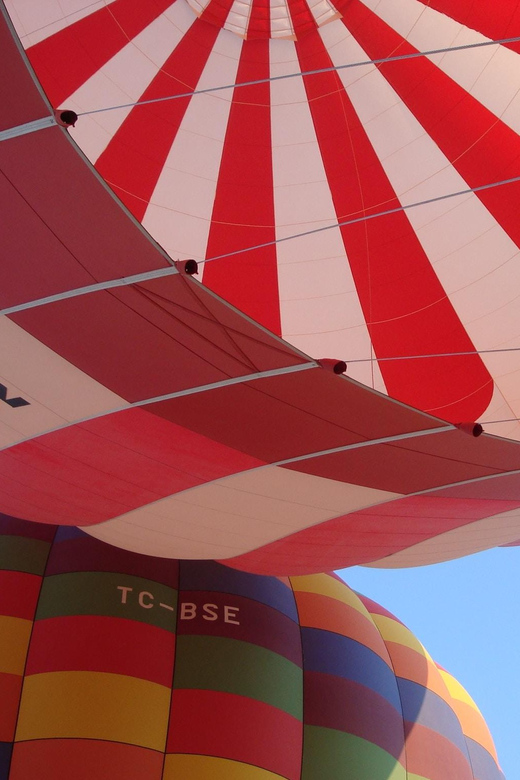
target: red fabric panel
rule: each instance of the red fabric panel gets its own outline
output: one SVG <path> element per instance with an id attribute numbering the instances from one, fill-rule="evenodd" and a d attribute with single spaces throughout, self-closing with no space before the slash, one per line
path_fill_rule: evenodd
<path id="1" fill-rule="evenodd" d="M 306 34 L 310 31 L 316 29 L 317 25 L 314 17 L 310 10 L 306 0 L 287 0 L 287 6 L 295 32 L 296 37 L 299 38 Z M 338 5 L 336 2 L 336 8 Z"/>
<path id="2" fill-rule="evenodd" d="M 162 780 L 163 754 L 144 748 L 119 743 L 80 739 L 52 739 L 14 743 L 14 748 L 9 780 L 28 780 L 33 777 L 42 780 L 100 780 L 146 780 Z M 117 767 L 117 776 L 114 775 L 114 767 Z"/>
<path id="3" fill-rule="evenodd" d="M 18 675 L 0 672 L 0 742 L 11 742 L 14 738 L 18 713 L 23 678 Z"/>
<path id="4" fill-rule="evenodd" d="M 202 13 L 200 18 L 207 22 L 220 28 L 224 26 L 225 23 L 234 0 L 210 0 L 210 1 Z"/>
<path id="5" fill-rule="evenodd" d="M 275 240 L 270 112 L 270 88 L 268 83 L 235 89 L 223 151 L 207 249 L 207 258 Z M 204 283 L 235 306 L 277 334 L 281 332 L 278 296 L 278 284 L 275 245 L 206 264 L 204 275 Z M 269 78 L 269 41 L 253 40 L 244 41 L 236 83 Z"/>
<path id="6" fill-rule="evenodd" d="M 451 460 L 433 455 L 427 452 L 420 453 L 408 450 L 403 446 L 389 444 L 373 446 L 302 461 L 286 466 L 290 470 L 321 476 L 325 478 L 348 482 L 391 492 L 407 494 L 439 487 L 456 482 L 491 475 L 497 472 L 490 465 L 483 466 L 465 461 Z"/>
<path id="7" fill-rule="evenodd" d="M 145 3 L 140 0 L 115 0 L 115 1 L 29 48 L 27 53 L 52 104 L 57 107 L 127 44 L 176 0 L 149 0 Z"/>
<path id="8" fill-rule="evenodd" d="M 175 638 L 172 633 L 142 622 L 102 616 L 79 615 L 39 620 L 34 624 L 26 670 L 27 675 L 56 671 L 88 671 L 112 673 L 143 679 L 168 687 L 172 685 L 172 666 L 174 654 Z"/>
<path id="9" fill-rule="evenodd" d="M 210 395 L 199 394 L 176 399 L 172 402 L 157 403 L 150 408 L 154 413 L 183 425 L 237 450 L 248 453 L 264 462 L 273 462 L 307 453 L 312 453 L 369 439 L 395 435 L 416 430 L 441 427 L 443 423 L 400 405 L 357 384 L 324 370 L 317 369 L 253 381 L 246 384 L 212 390 Z"/>
<path id="10" fill-rule="evenodd" d="M 0 143 L 0 167 L 5 176 L 0 178 L 0 204 L 3 221 L 11 229 L 3 231 L 2 284 L 0 290 L 0 307 L 6 307 L 98 282 L 165 267 L 168 263 L 141 229 L 130 221 L 118 203 L 84 162 L 60 127 L 51 128 Z M 86 313 L 78 306 L 79 299 L 73 299 L 77 310 L 62 328 L 93 326 L 94 312 Z M 45 319 L 51 310 L 47 307 L 31 315 Z"/>
<path id="11" fill-rule="evenodd" d="M 520 32 L 520 8 L 516 0 L 502 0 L 498 3 L 475 2 L 475 0 L 419 0 L 425 5 L 458 21 L 470 28 L 478 31 L 492 40 L 518 36 Z M 520 41 L 504 45 L 520 54 Z"/>
<path id="12" fill-rule="evenodd" d="M 49 512 L 46 522 L 80 525 L 102 521 L 189 488 L 241 471 L 262 466 L 263 462 L 250 457 L 137 408 L 106 416 L 50 433 L 0 452 L 0 489 L 14 500 L 26 502 L 24 518 L 43 521 Z"/>
<path id="13" fill-rule="evenodd" d="M 193 299 L 189 291 L 183 290 L 183 280 L 178 277 L 162 279 L 160 287 L 168 301 L 174 299 L 175 315 L 132 287 L 116 292 L 100 292 L 63 301 L 17 314 L 12 317 L 17 323 L 67 360 L 128 401 L 137 401 L 227 379 L 234 376 L 244 376 L 255 370 L 251 364 L 253 360 L 258 364 L 258 370 L 275 368 L 305 362 L 291 350 L 279 348 L 278 343 L 263 338 L 255 339 L 255 328 L 235 315 L 235 328 L 247 343 L 248 355 L 233 339 L 234 333 L 227 335 L 217 318 L 225 305 L 218 303 L 215 319 L 205 311 L 202 317 L 205 292 L 201 292 L 202 302 L 193 312 L 187 307 Z"/>
<path id="14" fill-rule="evenodd" d="M 474 780 L 468 759 L 450 740 L 420 724 L 405 722 L 407 770 L 411 773 L 433 780 Z"/>
<path id="15" fill-rule="evenodd" d="M 142 220 L 158 179 L 191 98 L 182 98 L 134 108 L 97 161 L 96 168 L 138 220 Z M 200 20 L 196 20 L 140 98 L 141 101 L 151 100 L 168 95 L 182 94 L 196 89 L 198 81 L 218 34 L 218 29 Z M 133 163 L 128 165 L 129 155 Z"/>
<path id="16" fill-rule="evenodd" d="M 470 187 L 482 185 L 520 175 L 520 138 L 516 133 L 424 56 L 408 61 L 398 61 L 378 66 L 387 80 Z M 353 0 L 345 9 L 345 24 L 371 58 L 384 58 L 398 51 L 400 55 L 416 53 L 415 49 L 358 0 Z M 520 244 L 520 226 L 516 205 L 520 197 L 520 182 L 481 191 L 475 194 L 516 244 Z M 487 6 L 484 12 L 491 17 L 495 13 Z"/>
<path id="17" fill-rule="evenodd" d="M 1 482 L 5 511 L 39 521 L 88 524 L 99 522 L 192 486 L 268 463 L 362 441 L 368 436 L 395 433 L 436 422 L 320 369 L 259 380 L 158 403 L 148 407 L 163 420 L 154 419 L 144 410 L 130 410 L 114 416 L 114 429 L 110 417 L 55 432 L 0 452 Z M 410 493 L 520 468 L 519 445 L 490 437 L 473 438 L 455 431 L 386 445 L 378 445 L 302 460 L 285 467 L 295 471 L 399 493 Z M 316 399 L 328 397 L 332 405 L 317 412 Z M 416 524 L 412 536 L 437 533 L 440 525 L 419 532 Z M 379 527 L 378 546 L 383 541 Z M 181 471 L 176 462 L 185 464 Z"/>
<path id="18" fill-rule="evenodd" d="M 474 347 L 438 279 L 405 213 L 398 213 L 342 227 L 341 231 L 360 301 L 377 357 L 384 358 L 401 355 L 416 355 L 474 351 Z M 387 209 L 399 207 L 399 201 L 344 89 L 337 73 L 329 72 L 303 78 L 323 161 L 337 216 L 339 221 L 381 211 L 381 203 Z M 488 406 L 493 390 L 492 380 L 479 355 L 466 355 L 447 359 L 440 358 L 412 361 L 384 361 L 380 366 L 389 395 L 414 406 L 452 421 L 478 419 Z M 320 36 L 311 33 L 296 44 L 301 71 L 306 71 L 334 66 Z"/>
<path id="19" fill-rule="evenodd" d="M 387 610 L 376 602 L 363 595 L 356 592 L 356 594 L 360 600 L 367 609 L 369 613 L 376 615 L 381 615 L 389 618 L 402 625 L 404 625 L 395 615 Z M 421 664 L 424 666 L 424 661 L 412 650 L 414 659 L 419 658 Z M 423 683 L 425 687 L 427 687 L 425 679 Z"/>
<path id="20" fill-rule="evenodd" d="M 48 116 L 50 112 L 41 95 L 37 92 L 32 76 L 28 71 L 24 63 L 20 58 L 16 43 L 10 30 L 3 18 L 0 18 L 0 50 L 2 54 L 2 78 L 0 82 L 0 105 L 2 109 L 0 117 L 0 131 L 6 130 L 36 119 Z"/>
<path id="21" fill-rule="evenodd" d="M 195 591 L 183 590 L 180 600 L 195 603 L 199 605 L 208 603 L 217 605 L 219 615 L 224 614 L 224 605 L 230 604 L 240 610 L 240 614 L 247 615 L 247 620 L 233 626 L 233 639 L 263 647 L 287 658 L 295 664 L 301 667 L 301 643 L 299 626 L 290 618 L 276 609 L 246 597 L 211 591 Z M 180 620 L 177 627 L 178 635 L 220 636 L 229 637 L 229 628 L 226 622 L 205 620 L 200 606 L 194 619 Z"/>
<path id="22" fill-rule="evenodd" d="M 402 716 L 386 699 L 362 684 L 336 676 L 315 672 L 306 671 L 304 687 L 305 693 L 304 703 L 305 723 L 309 725 L 338 730 L 364 739 L 380 747 L 399 760 L 403 753 L 404 743 Z"/>
<path id="23" fill-rule="evenodd" d="M 435 494 L 439 499 L 445 497 L 450 501 L 457 498 L 461 508 L 467 506 L 471 514 L 476 506 L 483 512 L 487 502 L 490 512 L 480 515 L 483 517 L 510 510 L 515 509 L 520 501 L 520 475 L 516 473 L 502 475 L 496 479 L 484 480 L 476 484 L 461 485 L 442 489 Z"/>
<path id="24" fill-rule="evenodd" d="M 173 690 L 167 753 L 188 753 L 217 756 L 251 764 L 280 775 L 289 780 L 300 780 L 300 773 L 302 742 L 302 723 L 290 715 L 264 703 L 233 694 L 212 691 L 194 690 Z"/>
<path id="25" fill-rule="evenodd" d="M 1 505 L 4 512 L 39 522 L 68 525 L 86 525 L 101 522 L 129 511 L 137 493 L 141 502 L 149 501 L 152 494 L 148 491 L 136 491 L 130 483 L 126 486 L 118 485 L 116 494 L 112 489 L 110 496 L 103 493 L 103 487 L 107 488 L 109 480 L 101 475 L 101 485 L 96 486 L 86 481 L 90 471 L 68 458 L 42 448 L 37 442 L 25 442 L 14 449 L 0 452 L 2 466 L 1 479 Z"/>
<path id="26" fill-rule="evenodd" d="M 23 572 L 2 570 L 0 573 L 0 614 L 29 620 L 33 620 L 39 595 L 41 583 L 41 577 Z"/>
<path id="27" fill-rule="evenodd" d="M 250 8 L 250 13 L 246 31 L 247 39 L 255 38 L 256 39 L 266 39 L 270 38 L 271 27 L 270 10 L 270 5 L 263 0 L 252 0 Z"/>
<path id="28" fill-rule="evenodd" d="M 437 498 L 436 492 L 433 496 L 415 496 L 383 504 L 322 523 L 243 555 L 223 561 L 226 565 L 251 572 L 276 575 L 287 571 L 295 575 L 355 565 L 377 560 L 442 533 L 499 512 L 511 510 L 520 506 L 520 498 L 516 501 L 492 503 L 486 499 L 470 502 L 466 499 L 446 501 Z M 516 475 L 516 481 L 520 489 L 520 476 Z M 489 485 L 491 480 L 486 480 L 482 485 Z"/>

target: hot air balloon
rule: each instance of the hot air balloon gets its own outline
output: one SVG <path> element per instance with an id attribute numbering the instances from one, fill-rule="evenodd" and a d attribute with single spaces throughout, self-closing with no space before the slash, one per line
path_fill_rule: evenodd
<path id="1" fill-rule="evenodd" d="M 6 780 L 141 779 L 313 780 L 352 776 L 358 780 L 398 780 L 417 776 L 426 780 L 503 780 L 491 738 L 476 705 L 455 680 L 437 667 L 421 644 L 400 621 L 375 603 L 353 592 L 335 575 L 326 574 L 280 578 L 244 573 L 214 562 L 180 561 L 145 556 L 109 546 L 75 529 L 25 522 L 1 517 L 0 685 L 2 690 L 0 776 Z"/>
<path id="2" fill-rule="evenodd" d="M 31 521 L 75 526 L 122 548 L 175 559 L 216 559 L 250 572 L 301 575 L 358 563 L 393 567 L 425 564 L 516 541 L 520 535 L 520 445 L 511 439 L 517 424 L 496 420 L 516 418 L 515 186 L 515 159 L 514 104 L 506 101 L 518 72 L 513 42 L 489 46 L 491 17 L 450 19 L 442 8 L 415 2 L 383 4 L 389 11 L 353 0 L 340 6 L 237 7 L 124 0 L 88 6 L 10 1 L 2 17 L 3 82 L 0 155 L 5 232 L 1 284 L 2 366 L 0 370 L 0 511 Z M 499 35 L 515 32 L 507 18 Z M 500 77 L 501 91 L 485 86 Z M 94 171 L 75 144 L 97 165 Z"/>

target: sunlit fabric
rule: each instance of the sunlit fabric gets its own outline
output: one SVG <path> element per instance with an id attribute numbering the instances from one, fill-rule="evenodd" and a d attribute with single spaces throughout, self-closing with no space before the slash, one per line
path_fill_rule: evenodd
<path id="1" fill-rule="evenodd" d="M 205 201 L 188 172 L 185 186 L 172 189 L 182 199 L 182 219 L 168 234 L 193 243 L 190 253 L 175 252 L 173 261 L 124 208 L 108 186 L 151 228 L 99 160 L 96 174 L 75 147 L 70 135 L 99 121 L 79 115 L 75 129 L 65 129 L 67 114 L 53 110 L 18 48 L 7 15 L 0 27 L 5 76 L 1 87 L 0 164 L 4 235 L 0 286 L 2 361 L 0 374 L 0 511 L 35 522 L 80 526 L 103 541 L 146 554 L 186 559 L 219 559 L 244 570 L 276 575 L 311 573 L 363 562 L 384 567 L 422 565 L 510 542 L 520 538 L 520 445 L 485 434 L 471 437 L 478 409 L 463 403 L 438 416 L 412 409 L 328 369 L 346 354 L 340 344 L 312 342 L 312 358 L 277 336 L 280 308 L 266 305 L 265 285 L 279 288 L 280 267 L 260 261 L 273 247 L 205 264 L 204 280 L 269 327 L 264 329 L 186 272 L 177 258 L 201 258 L 192 228 L 195 222 L 219 237 L 210 254 L 236 250 L 237 233 L 225 213 L 227 208 L 243 218 L 242 240 L 248 245 L 271 240 L 259 173 L 272 171 L 271 151 L 263 144 L 264 106 L 250 127 L 260 133 L 258 154 L 252 145 L 239 154 L 239 138 L 255 140 L 237 124 L 237 146 L 225 147 L 230 192 L 212 189 L 214 221 L 191 220 L 190 209 Z M 90 6 L 80 19 L 67 14 L 59 33 L 44 3 L 33 20 L 44 38 L 31 42 L 30 58 L 59 39 L 51 62 L 68 51 L 66 37 L 88 29 L 96 42 L 90 49 L 85 42 L 66 70 L 71 81 L 58 100 L 47 67 L 38 67 L 51 100 L 82 113 L 77 101 L 67 102 L 73 79 L 85 80 L 92 56 L 119 58 L 122 30 L 147 30 L 160 47 L 157 29 L 182 7 L 185 15 L 193 12 L 180 0 L 162 14 L 162 6 L 148 4 L 144 17 L 137 2 Z M 135 117 L 141 116 L 151 174 L 160 139 L 151 137 L 146 113 L 130 112 L 125 126 L 136 144 Z M 329 233 L 318 234 L 300 256 L 306 269 L 313 267 Z M 221 289 L 213 273 L 251 295 L 268 316 L 238 300 L 231 288 Z M 164 110 L 180 111 L 199 104 L 189 99 L 158 104 L 157 123 L 165 131 Z M 232 33 L 193 19 L 194 29 L 224 37 L 240 49 L 246 44 Z M 172 55 L 185 68 L 191 63 L 185 51 L 203 53 L 185 37 Z M 439 364 L 434 372 L 444 387 L 457 388 L 457 372 Z M 205 96 L 218 103 L 227 120 L 255 104 L 241 99 L 228 115 L 226 99 Z M 138 148 L 119 163 L 129 176 L 140 168 Z M 470 357 L 485 396 L 491 386 L 479 359 Z M 310 306 L 305 319 L 314 333 L 320 330 L 321 314 Z M 103 47 L 99 43 L 116 18 L 118 34 Z M 305 208 L 320 208 L 310 189 Z M 391 274 L 395 255 L 384 260 L 385 273 Z M 299 189 L 289 203 L 304 208 Z M 210 134 L 210 111 L 201 138 Z M 182 166 L 190 166 L 191 154 L 182 154 Z M 198 164 L 209 161 L 205 152 L 197 155 Z"/>
<path id="2" fill-rule="evenodd" d="M 520 18 L 510 3 L 476 4 L 411 0 L 343 0 L 338 3 L 261 0 L 167 0 L 94 3 L 8 0 L 9 11 L 52 105 L 87 113 L 70 132 L 120 198 L 173 258 L 210 259 L 203 269 L 204 283 L 309 355 L 342 357 L 349 365 L 349 375 L 400 400 L 451 421 L 484 419 L 500 435 L 517 436 L 519 407 L 518 228 L 518 182 L 491 186 L 519 176 L 519 42 L 508 42 L 520 33 Z M 417 55 L 492 41 L 506 39 L 501 45 Z M 132 108 L 132 103 L 184 96 Z M 298 238 L 290 237 L 322 228 L 331 229 Z"/>
<path id="3" fill-rule="evenodd" d="M 334 575 L 274 578 L 239 572 L 213 562 L 182 562 L 148 557 L 110 547 L 74 529 L 15 521 L 3 515 L 0 521 L 0 777 L 4 780 L 178 780 L 320 780 L 351 776 L 361 780 L 503 780 L 489 732 L 474 702 L 451 676 L 437 667 L 419 642 L 392 614 L 352 591 Z"/>

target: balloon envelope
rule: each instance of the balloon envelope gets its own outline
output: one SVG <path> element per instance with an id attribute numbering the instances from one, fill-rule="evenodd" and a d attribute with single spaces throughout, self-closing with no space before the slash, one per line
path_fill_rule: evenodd
<path id="1" fill-rule="evenodd" d="M 520 151 L 518 99 L 520 80 L 518 14 L 509 3 L 499 2 L 478 11 L 452 0 L 425 3 L 420 0 L 340 0 L 336 4 L 165 0 L 153 3 L 122 0 L 101 5 L 10 0 L 7 6 L 52 106 L 73 109 L 81 116 L 71 133 L 115 192 L 173 258 L 196 258 L 205 284 L 309 355 L 345 359 L 353 377 L 411 405 L 454 422 L 484 418 L 500 435 L 517 435 L 518 402 L 518 223 L 516 216 Z"/>
<path id="2" fill-rule="evenodd" d="M 405 193 L 431 201 L 443 179 L 483 149 L 501 123 L 483 110 L 483 125 L 460 107 L 475 104 L 474 91 L 459 105 L 461 75 L 442 75 L 451 56 L 409 57 L 411 44 L 399 43 L 406 60 L 330 71 L 325 62 L 355 64 L 362 38 L 370 57 L 391 55 L 400 39 L 370 8 L 354 1 L 312 24 L 317 6 L 288 33 L 282 23 L 273 38 L 250 30 L 245 41 L 209 7 L 117 0 L 101 8 L 9 3 L 9 9 L 51 102 L 47 100 L 19 52 L 7 16 L 1 30 L 6 72 L 1 112 L 2 209 L 7 227 L 0 290 L 3 353 L 0 382 L 0 510 L 33 521 L 82 526 L 95 536 L 128 549 L 175 558 L 220 559 L 247 570 L 276 574 L 305 573 L 358 563 L 421 565 L 518 539 L 520 533 L 520 453 L 518 444 L 484 434 L 478 440 L 464 434 L 481 415 L 516 417 L 514 275 L 503 279 L 513 265 L 490 241 L 512 249 L 504 234 L 514 186 L 491 187 L 493 206 L 480 191 L 411 210 Z M 419 15 L 409 34 L 431 29 L 447 47 L 465 30 L 437 11 L 412 2 Z M 482 187 L 498 165 L 501 176 L 513 176 L 515 158 L 505 140 L 488 150 L 491 162 L 482 168 Z M 95 174 L 71 142 L 59 105 L 81 114 L 72 133 L 98 168 Z M 350 371 L 370 387 L 330 372 L 330 359 L 347 359 Z M 454 135 L 449 166 L 437 123 L 422 114 L 430 112 Z M 202 285 L 169 258 L 198 259 Z M 109 111 L 116 103 L 145 96 L 161 102 Z M 436 141 L 444 151 L 425 155 L 432 168 L 413 155 Z M 266 82 L 295 69 L 321 73 Z M 252 81 L 252 85 L 201 93 L 205 88 Z M 265 325 L 268 330 L 220 299 L 213 290 Z M 376 135 L 388 139 L 387 153 L 378 152 Z M 456 55 L 474 64 L 473 48 Z M 373 388 L 386 389 L 400 402 L 378 395 Z M 415 77 L 401 85 L 405 65 Z M 416 97 L 435 94 L 426 107 Z M 452 114 L 468 127 L 449 124 Z M 485 309 L 482 288 L 493 302 Z M 474 353 L 499 346 L 500 353 Z M 141 222 L 165 249 L 147 236 Z"/>
<path id="3" fill-rule="evenodd" d="M 182 562 L 143 556 L 109 546 L 74 529 L 15 521 L 4 516 L 1 521 L 1 616 L 0 688 L 2 697 L 0 771 L 4 779 L 88 780 L 171 780 L 180 776 L 189 780 L 279 780 L 316 780 L 350 775 L 358 780 L 402 780 L 413 775 L 429 780 L 503 780 L 489 732 L 474 702 L 452 677 L 436 666 L 420 643 L 396 618 L 374 603 L 354 593 L 335 575 L 274 578 L 239 572 L 213 562 Z"/>

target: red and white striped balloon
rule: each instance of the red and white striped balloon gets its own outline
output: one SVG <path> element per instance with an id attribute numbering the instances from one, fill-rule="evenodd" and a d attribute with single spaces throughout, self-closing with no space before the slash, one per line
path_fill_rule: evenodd
<path id="1" fill-rule="evenodd" d="M 157 556 L 218 559 L 250 571 L 275 574 L 316 572 L 356 563 L 390 566 L 422 565 L 517 540 L 520 534 L 520 443 L 488 435 L 517 436 L 519 410 L 518 223 L 516 208 L 520 160 L 517 112 L 518 62 L 515 12 L 504 2 L 486 10 L 402 0 L 332 4 L 228 4 L 125 0 L 96 3 L 9 0 L 9 11 L 51 104 L 46 101 L 23 59 L 2 10 L 0 37 L 5 69 L 0 119 L 1 210 L 5 217 L 0 292 L 0 512 L 31 521 L 78 525 L 111 544 Z M 202 286 L 171 265 L 169 258 L 198 261 Z M 56 123 L 54 108 L 80 115 L 70 134 Z M 325 357 L 347 361 L 349 378 L 334 376 Z M 472 430 L 480 419 L 489 433 L 476 440 L 455 429 Z M 96 175 L 70 142 L 72 136 L 96 165 Z"/>
<path id="2" fill-rule="evenodd" d="M 497 184 L 520 175 L 519 43 L 477 46 L 520 34 L 520 16 L 511 3 L 473 4 L 450 0 L 324 1 L 228 0 L 118 0 L 95 3 L 9 0 L 8 7 L 32 62 L 53 105 L 67 107 L 82 115 L 71 133 L 115 192 L 173 258 L 193 258 L 204 263 L 204 283 L 309 355 L 333 355 L 348 361 L 349 375 L 414 406 L 451 421 L 482 419 L 499 435 L 517 436 L 517 423 L 494 423 L 519 416 L 519 352 L 518 309 L 519 182 Z"/>

